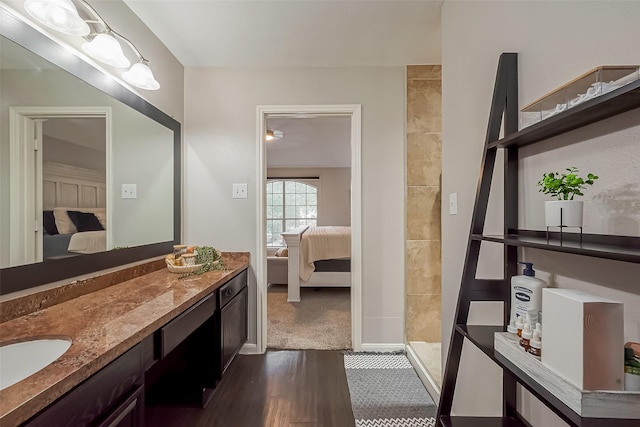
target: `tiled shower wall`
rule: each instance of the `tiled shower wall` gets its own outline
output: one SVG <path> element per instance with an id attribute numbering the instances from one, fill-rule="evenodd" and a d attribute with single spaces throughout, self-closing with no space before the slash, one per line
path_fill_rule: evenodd
<path id="1" fill-rule="evenodd" d="M 406 239 L 406 340 L 413 341 L 440 342 L 441 338 L 441 192 L 440 180 L 441 173 L 441 65 L 408 65 L 407 69 L 406 178 L 407 222 Z"/>

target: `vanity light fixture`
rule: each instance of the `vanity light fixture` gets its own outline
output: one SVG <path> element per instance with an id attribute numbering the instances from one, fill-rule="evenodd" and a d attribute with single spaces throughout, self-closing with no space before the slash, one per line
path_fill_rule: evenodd
<path id="1" fill-rule="evenodd" d="M 112 66 L 120 68 L 128 68 L 131 64 L 124 54 L 121 46 L 115 38 L 114 36 L 108 33 L 100 33 L 95 36 L 92 41 L 83 43 L 82 49 L 91 56 L 99 61 Z"/>
<path id="2" fill-rule="evenodd" d="M 158 90 L 160 86 L 148 65 L 148 61 L 133 44 L 126 38 L 112 29 L 89 3 L 84 0 L 25 0 L 24 6 L 26 11 L 39 22 L 48 27 L 66 34 L 81 36 L 87 40 L 82 46 L 83 50 L 93 58 L 108 65 L 120 68 L 127 68 L 132 64 L 122 51 L 122 46 L 118 39 L 125 42 L 138 59 L 131 68 L 122 74 L 123 79 L 130 84 L 139 88 L 149 90 Z M 76 5 L 81 5 L 83 14 L 89 18 L 82 18 Z"/>
<path id="3" fill-rule="evenodd" d="M 140 63 L 135 64 L 127 71 L 122 74 L 123 78 L 129 83 L 140 88 L 150 90 L 155 90 L 159 89 L 160 85 L 154 78 L 151 70 L 146 63 L 146 60 L 142 59 Z"/>
<path id="4" fill-rule="evenodd" d="M 80 17 L 78 12 L 71 0 L 26 0 L 24 4 L 25 10 L 33 17 L 41 23 L 53 29 L 66 34 L 78 36 L 86 36 L 90 33 L 90 29 L 87 23 Z"/>

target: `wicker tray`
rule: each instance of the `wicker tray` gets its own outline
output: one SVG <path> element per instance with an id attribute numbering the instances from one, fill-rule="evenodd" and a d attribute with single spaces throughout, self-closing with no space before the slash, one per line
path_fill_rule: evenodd
<path id="1" fill-rule="evenodd" d="M 169 271 L 173 273 L 183 274 L 190 273 L 196 271 L 201 268 L 203 264 L 198 264 L 191 266 L 178 266 L 174 265 L 172 261 L 170 259 L 166 258 L 165 258 L 165 262 Z"/>

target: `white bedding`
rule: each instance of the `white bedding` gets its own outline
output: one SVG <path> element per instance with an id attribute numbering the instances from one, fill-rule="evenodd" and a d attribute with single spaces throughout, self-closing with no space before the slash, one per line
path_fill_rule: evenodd
<path id="1" fill-rule="evenodd" d="M 347 226 L 325 226 L 321 227 L 309 227 L 302 235 L 300 246 L 300 278 L 304 281 L 308 281 L 315 269 L 314 262 L 320 260 L 347 258 L 351 258 L 351 228 Z"/>
<path id="2" fill-rule="evenodd" d="M 100 231 L 94 231 L 78 232 L 73 234 L 69 243 L 68 251 L 70 252 L 86 254 L 98 252 L 102 252 L 106 250 L 106 233 L 105 229 Z"/>

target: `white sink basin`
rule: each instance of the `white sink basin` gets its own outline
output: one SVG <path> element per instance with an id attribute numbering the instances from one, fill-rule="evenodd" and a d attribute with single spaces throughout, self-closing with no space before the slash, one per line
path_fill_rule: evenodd
<path id="1" fill-rule="evenodd" d="M 61 339 L 35 339 L 2 346 L 0 348 L 0 390 L 10 386 L 24 379 L 42 369 L 52 363 L 67 351 L 71 345 L 71 340 Z"/>

